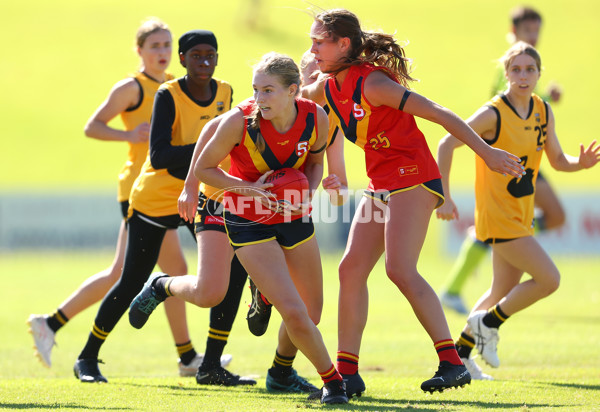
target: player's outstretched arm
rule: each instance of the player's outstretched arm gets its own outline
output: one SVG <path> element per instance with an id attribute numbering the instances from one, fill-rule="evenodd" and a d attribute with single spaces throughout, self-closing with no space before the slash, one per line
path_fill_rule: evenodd
<path id="1" fill-rule="evenodd" d="M 555 119 L 551 108 L 548 105 L 548 120 L 545 150 L 547 156 L 550 164 L 553 168 L 560 171 L 571 172 L 594 167 L 600 160 L 600 146 L 596 144 L 597 140 L 593 140 L 587 147 L 580 143 L 580 152 L 579 157 L 572 156 L 564 153 L 561 147 L 555 131 Z"/>
<path id="2" fill-rule="evenodd" d="M 381 71 L 377 71 L 370 74 L 366 79 L 364 89 L 365 96 L 373 105 L 378 106 L 384 105 L 395 108 L 399 108 L 404 98 L 403 111 L 441 125 L 450 133 L 468 146 L 485 161 L 487 166 L 492 170 L 499 173 L 506 174 L 516 177 L 522 177 L 523 171 L 519 157 L 505 151 L 491 147 L 481 139 L 479 135 L 452 111 L 414 92 L 410 92 L 410 95 L 406 95 L 407 89 L 392 80 Z"/>

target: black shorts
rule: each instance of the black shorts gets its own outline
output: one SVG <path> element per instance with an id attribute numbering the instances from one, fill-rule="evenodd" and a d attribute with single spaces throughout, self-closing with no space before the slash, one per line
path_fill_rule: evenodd
<path id="1" fill-rule="evenodd" d="M 128 215 L 129 203 L 129 201 L 128 200 L 120 202 L 121 212 L 124 219 L 127 219 Z"/>
<path id="2" fill-rule="evenodd" d="M 195 233 L 210 230 L 218 231 L 224 233 L 226 233 L 223 217 L 223 204 L 212 199 L 207 198 L 204 193 L 200 192 L 196 217 L 194 218 Z"/>
<path id="3" fill-rule="evenodd" d="M 313 222 L 310 217 L 304 217 L 292 221 L 269 225 L 251 221 L 225 211 L 225 225 L 230 242 L 235 250 L 248 245 L 264 243 L 275 239 L 283 249 L 292 249 L 301 244 L 311 239 L 315 234 Z"/>
<path id="4" fill-rule="evenodd" d="M 397 193 L 407 191 L 415 188 L 419 186 L 423 186 L 427 190 L 435 195 L 439 198 L 438 202 L 435 208 L 440 207 L 445 201 L 441 179 L 434 179 L 429 181 L 419 184 L 407 187 L 389 190 L 385 191 L 381 191 L 375 192 L 367 190 L 364 191 L 364 196 L 380 201 L 386 204 L 388 203 L 391 196 Z"/>
<path id="5" fill-rule="evenodd" d="M 483 243 L 487 245 L 492 245 L 500 243 L 503 243 L 511 241 L 518 239 L 519 238 L 489 238 L 483 241 Z"/>
<path id="6" fill-rule="evenodd" d="M 538 170 L 538 174 L 537 179 L 539 181 L 547 181 L 547 180 L 543 175 L 541 171 L 542 170 Z"/>
<path id="7" fill-rule="evenodd" d="M 147 215 L 133 209 L 132 215 L 129 219 L 135 217 L 149 224 L 165 229 L 176 229 L 180 226 L 188 226 L 188 228 L 191 228 L 191 224 L 189 224 L 182 219 L 178 214 L 174 215 L 169 215 L 156 217 Z"/>

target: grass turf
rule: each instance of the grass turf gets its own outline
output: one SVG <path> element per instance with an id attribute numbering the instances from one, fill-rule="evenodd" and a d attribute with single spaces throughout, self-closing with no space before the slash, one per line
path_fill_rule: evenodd
<path id="1" fill-rule="evenodd" d="M 97 309 L 97 304 L 73 319 L 57 335 L 58 346 L 53 349 L 52 369 L 44 369 L 32 355 L 32 339 L 26 332 L 25 320 L 30 313 L 50 312 L 87 276 L 105 266 L 111 257 L 107 252 L 92 254 L 83 253 L 23 253 L 1 256 L 0 271 L 10 286 L 3 295 L 0 319 L 0 334 L 5 337 L 0 362 L 0 408 L 38 410 L 56 409 L 113 410 L 242 410 L 255 411 L 323 408 L 319 404 L 306 402 L 304 395 L 276 395 L 267 393 L 263 381 L 274 356 L 279 318 L 275 311 L 268 332 L 260 339 L 251 335 L 244 320 L 250 292 L 245 293 L 226 351 L 235 357 L 229 369 L 236 373 L 256 377 L 258 385 L 252 388 L 201 387 L 192 379 L 177 376 L 175 350 L 164 316 L 158 312 L 141 331 L 130 328 L 125 316 L 110 335 L 99 356 L 107 363 L 99 366 L 110 384 L 82 384 L 72 376 L 72 366 L 86 339 Z M 492 382 L 474 382 L 463 389 L 429 395 L 419 391 L 420 382 L 435 373 L 437 360 L 430 341 L 405 300 L 386 278 L 381 262 L 371 275 L 369 320 L 362 343 L 360 369 L 367 385 L 367 393 L 339 410 L 380 410 L 595 410 L 600 383 L 598 312 L 591 310 L 600 300 L 597 281 L 593 276 L 600 264 L 597 258 L 558 258 L 557 263 L 562 272 L 562 284 L 558 292 L 511 319 L 501 329 L 499 351 L 502 364 L 498 370 L 480 365 L 497 379 Z M 325 282 L 325 307 L 320 329 L 332 358 L 336 349 L 337 283 L 336 270 L 339 254 L 324 256 Z M 195 349 L 203 352 L 208 320 L 208 310 L 188 306 L 188 320 Z M 419 268 L 435 288 L 439 285 L 450 262 L 442 258 L 432 259 L 427 246 Z M 479 276 L 467 285 L 465 295 L 471 304 L 488 285 L 491 268 L 488 260 L 481 268 Z M 320 387 L 318 374 L 300 353 L 294 365 L 301 374 Z M 457 337 L 465 318 L 448 311 L 447 317 L 453 335 Z M 194 251 L 188 251 L 188 262 L 194 262 Z"/>

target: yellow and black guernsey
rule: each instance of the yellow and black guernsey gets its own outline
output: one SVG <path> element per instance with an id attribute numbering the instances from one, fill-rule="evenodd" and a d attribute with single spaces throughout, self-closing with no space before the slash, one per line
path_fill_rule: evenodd
<path id="1" fill-rule="evenodd" d="M 140 96 L 138 103 L 133 107 L 129 108 L 121 113 L 121 119 L 127 131 L 133 130 L 142 123 L 149 123 L 151 119 L 155 95 L 161 84 L 159 81 L 149 76 L 142 72 L 137 72 L 131 76 L 139 86 Z M 138 143 L 128 143 L 128 152 L 127 159 L 119 174 L 119 178 L 118 193 L 117 197 L 119 202 L 128 201 L 133 183 L 140 173 L 143 164 L 146 158 L 148 151 L 148 142 L 142 142 Z M 169 81 L 175 77 L 171 74 L 166 72 L 166 80 Z"/>
<path id="2" fill-rule="evenodd" d="M 227 82 L 215 79 L 211 80 L 212 97 L 207 101 L 195 101 L 185 85 L 185 78 L 180 78 L 163 84 L 156 94 L 150 132 L 150 149 L 142 170 L 131 192 L 129 215 L 133 214 L 133 209 L 152 217 L 178 215 L 177 200 L 183 188 L 184 181 L 188 171 L 196 142 L 202 129 L 209 121 L 230 109 L 232 100 L 232 88 Z"/>
<path id="3" fill-rule="evenodd" d="M 521 163 L 525 168 L 526 174 L 520 178 L 507 176 L 491 171 L 480 157 L 476 158 L 475 194 L 476 198 L 475 216 L 476 234 L 478 240 L 490 243 L 501 240 L 513 239 L 526 236 L 533 235 L 534 197 L 536 182 L 543 151 L 545 146 L 548 109 L 547 104 L 538 96 L 532 93 L 528 115 L 522 119 L 504 95 L 497 95 L 487 105 L 497 114 L 497 126 L 495 136 L 486 142 L 491 146 L 505 150 L 520 157 Z"/>

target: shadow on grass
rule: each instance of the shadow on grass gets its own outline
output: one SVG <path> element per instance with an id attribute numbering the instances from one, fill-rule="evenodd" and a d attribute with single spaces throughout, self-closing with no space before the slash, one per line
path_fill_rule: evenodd
<path id="1" fill-rule="evenodd" d="M 0 409 L 14 409 L 18 410 L 37 409 L 72 409 L 95 410 L 125 410 L 131 408 L 117 407 L 112 408 L 108 407 L 93 408 L 88 405 L 83 405 L 68 403 L 48 403 L 46 404 L 37 402 L 33 403 L 10 403 L 0 402 Z"/>
<path id="2" fill-rule="evenodd" d="M 441 405 L 459 410 L 465 407 L 496 410 L 517 409 L 524 407 L 524 403 L 510 402 L 491 402 L 450 400 L 442 398 L 418 399 L 387 398 L 382 399 L 366 396 L 351 399 L 349 404 L 343 406 L 343 410 L 354 411 L 393 411 L 401 409 L 407 411 L 413 410 L 424 411 L 439 411 Z M 285 397 L 297 404 L 297 408 L 316 406 L 321 407 L 319 400 L 311 401 L 306 400 L 307 394 L 276 394 L 268 391 L 263 387 L 245 386 L 231 387 L 203 385 L 191 386 L 141 384 L 129 382 L 121 385 L 147 387 L 151 386 L 173 391 L 172 395 L 190 396 L 199 395 L 203 393 L 214 393 L 219 392 L 228 393 L 232 390 L 245 392 L 254 399 L 263 399 L 267 401 L 276 397 Z M 569 405 L 548 404 L 533 404 L 527 403 L 526 408 L 537 408 L 564 407 Z M 340 409 L 341 405 L 329 405 Z M 578 387 L 586 385 L 578 385 Z"/>
<path id="3" fill-rule="evenodd" d="M 552 382 L 535 382 L 541 385 L 547 385 L 565 388 L 577 389 L 590 390 L 596 390 L 594 391 L 600 390 L 600 385 L 589 385 L 577 383 Z"/>
<path id="4" fill-rule="evenodd" d="M 232 390 L 244 391 L 261 392 L 269 393 L 263 388 L 257 388 L 252 385 L 226 386 L 208 385 L 195 385 L 191 386 L 183 385 L 161 384 L 156 384 L 144 382 L 145 383 L 127 382 L 119 382 L 117 385 L 146 388 L 151 387 L 169 390 L 195 392 L 199 391 L 222 392 L 228 392 Z"/>
<path id="5" fill-rule="evenodd" d="M 440 405 L 444 405 L 444 409 L 451 407 L 459 410 L 465 407 L 469 407 L 479 409 L 495 409 L 499 410 L 523 408 L 523 403 L 494 402 L 466 401 L 449 400 L 441 398 L 437 399 L 420 400 L 410 399 L 396 399 L 392 398 L 382 399 L 378 399 L 364 396 L 358 399 L 353 398 L 348 405 L 343 406 L 345 410 L 378 411 L 406 410 L 425 411 L 440 411 Z M 559 407 L 565 405 L 547 404 L 528 404 L 527 408 Z"/>

